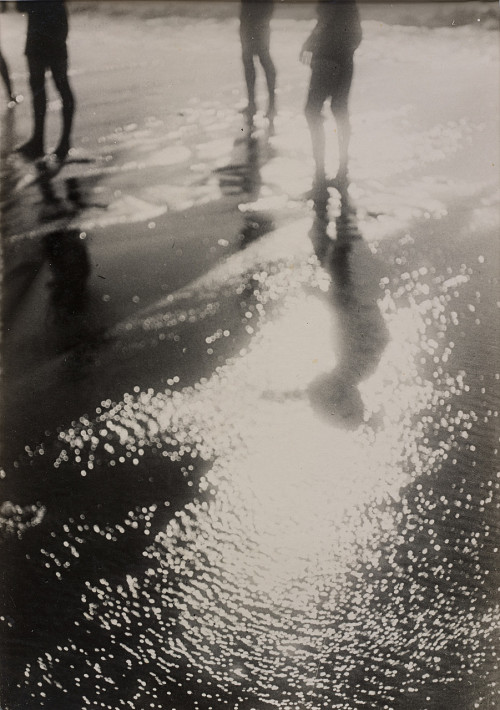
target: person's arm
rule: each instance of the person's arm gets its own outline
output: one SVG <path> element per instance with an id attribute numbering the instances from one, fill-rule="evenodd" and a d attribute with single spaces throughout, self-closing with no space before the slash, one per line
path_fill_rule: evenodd
<path id="1" fill-rule="evenodd" d="M 353 20 L 354 24 L 353 39 L 354 50 L 358 48 L 362 40 L 362 35 L 361 20 L 359 12 L 357 5 L 354 5 L 354 16 Z"/>
<path id="2" fill-rule="evenodd" d="M 303 45 L 301 49 L 300 56 L 300 61 L 305 64 L 309 66 L 317 44 L 317 40 L 320 30 L 320 24 L 318 21 L 310 35 Z"/>

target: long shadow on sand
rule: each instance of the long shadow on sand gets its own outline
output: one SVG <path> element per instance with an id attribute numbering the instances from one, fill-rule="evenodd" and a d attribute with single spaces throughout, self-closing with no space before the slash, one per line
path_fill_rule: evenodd
<path id="1" fill-rule="evenodd" d="M 363 420 L 364 408 L 358 385 L 375 371 L 389 339 L 388 331 L 377 302 L 379 290 L 376 261 L 358 228 L 356 213 L 346 189 L 341 196 L 340 215 L 335 219 L 336 239 L 332 240 L 328 235 L 328 216 L 325 204 L 316 203 L 316 215 L 310 234 L 315 252 L 321 264 L 332 278 L 327 297 L 331 309 L 334 329 L 337 336 L 336 352 L 337 360 L 335 368 L 313 381 L 308 389 L 313 406 L 330 421 L 356 427 Z"/>

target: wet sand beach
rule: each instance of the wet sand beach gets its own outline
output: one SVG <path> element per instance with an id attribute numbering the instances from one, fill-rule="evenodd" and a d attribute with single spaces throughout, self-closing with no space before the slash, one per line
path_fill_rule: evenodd
<path id="1" fill-rule="evenodd" d="M 263 710 L 268 709 L 493 710 L 498 707 L 499 659 L 498 288 L 499 173 L 498 36 L 478 23 L 432 28 L 364 20 L 351 97 L 352 136 L 349 192 L 333 190 L 322 208 L 306 198 L 313 174 L 310 139 L 303 111 L 309 75 L 297 57 L 312 22 L 280 16 L 273 20 L 272 48 L 278 72 L 278 111 L 273 136 L 261 110 L 250 133 L 239 110 L 245 101 L 236 18 L 145 17 L 76 12 L 70 14 L 70 76 L 77 100 L 73 152 L 54 179 L 41 179 L 11 149 L 28 135 L 31 117 L 22 45 L 25 19 L 12 12 L 1 16 L 2 46 L 25 102 L 1 114 L 2 339 L 0 681 L 1 709 Z M 49 94 L 48 145 L 55 145 L 60 104 Z M 328 118 L 329 173 L 334 174 L 336 157 L 334 125 Z M 259 73 L 259 106 L 264 109 L 265 89 Z"/>

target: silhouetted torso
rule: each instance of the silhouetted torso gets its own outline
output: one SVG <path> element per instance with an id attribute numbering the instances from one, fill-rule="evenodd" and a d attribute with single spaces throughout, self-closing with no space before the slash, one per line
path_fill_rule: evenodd
<path id="1" fill-rule="evenodd" d="M 274 0 L 241 0 L 240 13 L 240 17 L 241 23 L 245 26 L 254 26 L 265 25 L 270 21 L 274 8 Z"/>
<path id="2" fill-rule="evenodd" d="M 26 54 L 49 51 L 53 49 L 58 49 L 65 44 L 68 33 L 68 20 L 66 8 L 63 0 L 30 0 L 18 3 L 18 10 L 27 13 L 28 19 L 26 46 L 25 50 Z"/>
<path id="3" fill-rule="evenodd" d="M 354 0 L 323 0 L 317 4 L 317 14 L 318 22 L 312 34 L 307 43 L 306 49 L 312 52 L 314 59 L 334 59 L 341 54 L 353 53 L 360 43 L 362 34 L 358 9 Z"/>

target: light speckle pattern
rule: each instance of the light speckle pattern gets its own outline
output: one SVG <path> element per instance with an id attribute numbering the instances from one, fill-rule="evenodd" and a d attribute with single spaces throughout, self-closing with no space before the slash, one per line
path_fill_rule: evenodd
<path id="1" fill-rule="evenodd" d="M 232 349 L 237 337 L 247 344 L 194 386 L 181 386 L 179 375 L 171 374 L 166 392 L 136 389 L 119 402 L 104 401 L 93 419 L 83 419 L 59 434 L 58 454 L 51 465 L 71 477 L 94 477 L 114 468 L 119 482 L 122 470 L 163 468 L 187 497 L 182 507 L 160 505 L 138 506 L 113 525 L 71 519 L 55 537 L 49 549 L 41 549 L 47 570 L 59 578 L 72 567 L 90 536 L 113 546 L 132 529 L 145 540 L 141 563 L 120 582 L 107 577 L 85 584 L 81 619 L 68 629 L 68 642 L 26 668 L 30 689 L 62 686 L 70 657 L 85 707 L 161 707 L 178 693 L 192 698 L 192 707 L 231 707 L 249 697 L 279 707 L 364 707 L 374 696 L 388 707 L 444 707 L 471 674 L 484 678 L 481 697 L 493 708 L 498 608 L 488 606 L 490 585 L 488 560 L 493 559 L 498 480 L 493 474 L 489 439 L 482 424 L 498 416 L 491 399 L 496 373 L 473 374 L 456 354 L 462 336 L 489 305 L 488 293 L 470 292 L 475 268 L 457 260 L 442 277 L 428 267 L 413 267 L 411 247 L 406 250 L 406 271 L 391 265 L 380 280 L 378 306 L 364 317 L 387 329 L 375 371 L 358 386 L 365 406 L 362 421 L 333 426 L 316 412 L 307 390 L 315 378 L 341 363 L 343 348 L 359 348 L 359 342 L 349 342 L 369 273 L 377 275 L 385 244 L 372 252 L 363 240 L 349 245 L 349 272 L 357 288 L 331 280 L 332 243 L 327 236 L 325 255 L 295 257 L 292 269 L 272 260 L 263 263 L 261 249 L 246 250 L 245 261 L 259 260 L 242 280 L 221 267 L 220 278 L 199 286 L 195 303 L 215 303 L 216 307 L 171 310 L 171 316 L 143 320 L 144 333 L 183 338 L 190 326 L 208 321 L 199 348 L 212 345 L 211 359 L 227 341 L 224 313 L 229 308 L 239 308 L 239 334 L 232 330 Z M 87 647 L 86 636 L 98 633 L 106 649 L 100 654 Z M 332 356 L 332 333 L 320 326 L 333 318 L 336 358 Z M 27 451 L 34 462 L 45 450 Z M 123 682 L 131 699 L 123 700 Z M 38 690 L 31 695 L 43 707 Z M 354 298 L 356 316 L 348 312 Z"/>
<path id="2" fill-rule="evenodd" d="M 220 710 L 375 708 L 390 710 L 498 707 L 498 528 L 500 478 L 496 468 L 498 421 L 498 283 L 491 237 L 498 229 L 498 194 L 491 184 L 415 173 L 451 157 L 482 128 L 471 121 L 440 122 L 405 141 L 405 126 L 415 107 L 361 116 L 357 130 L 367 121 L 375 134 L 390 135 L 391 153 L 380 150 L 381 141 L 353 142 L 353 172 L 360 172 L 347 206 L 332 194 L 327 224 L 298 198 L 310 172 L 300 148 L 306 141 L 304 119 L 283 114 L 272 149 L 257 131 L 257 153 L 268 160 L 253 175 L 214 165 L 234 144 L 226 135 L 236 116 L 215 101 L 185 109 L 182 124 L 164 137 L 160 119 L 124 125 L 100 141 L 113 158 L 98 168 L 103 175 L 139 175 L 191 161 L 190 184 L 155 182 L 133 199 L 117 188 L 104 214 L 95 205 L 70 223 L 79 240 L 88 231 L 128 221 L 130 211 L 152 231 L 161 230 L 164 215 L 225 200 L 242 217 L 242 250 L 219 260 L 211 271 L 145 308 L 135 292 L 130 300 L 141 309 L 112 328 L 105 344 L 90 357 L 92 367 L 134 373 L 133 384 L 118 399 L 105 396 L 96 410 L 65 425 L 4 467 L 3 480 L 23 477 L 34 497 L 50 479 L 52 501 L 26 504 L 6 503 L 0 508 L 0 530 L 7 544 L 20 543 L 19 574 L 35 581 L 23 602 L 36 615 L 53 592 L 65 614 L 43 621 L 10 689 L 13 708 Z M 1 614 L 0 623 L 16 661 L 15 637 L 31 642 L 30 620 Z M 453 246 L 439 262 L 435 242 L 441 234 L 453 234 Z M 26 243 L 44 233 L 44 228 L 10 235 L 10 244 Z M 359 60 L 370 61 L 381 53 L 386 29 Z M 135 159 L 113 164 L 121 149 L 129 151 Z M 427 48 L 420 31 L 407 30 L 409 38 Z M 229 242 L 221 237 L 214 242 L 225 257 Z M 478 51 L 467 44 L 464 65 Z M 414 46 L 400 59 L 414 61 Z M 437 39 L 431 49 L 442 60 Z"/>

